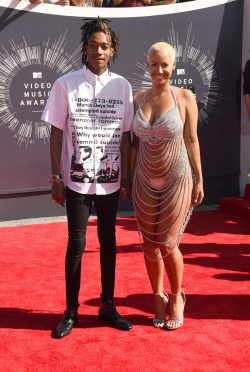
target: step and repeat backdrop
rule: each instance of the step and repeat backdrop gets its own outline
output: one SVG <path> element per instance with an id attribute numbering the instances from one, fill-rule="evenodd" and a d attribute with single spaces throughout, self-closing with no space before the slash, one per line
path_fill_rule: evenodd
<path id="1" fill-rule="evenodd" d="M 120 47 L 116 63 L 112 64 L 112 71 L 123 76 L 131 83 L 134 92 L 151 87 L 151 81 L 146 66 L 148 49 L 154 43 L 164 41 L 170 43 L 176 50 L 177 67 L 171 79 L 171 84 L 192 90 L 196 98 L 199 111 L 198 132 L 201 150 L 203 173 L 208 186 L 206 191 L 208 204 L 215 196 L 237 195 L 240 169 L 240 128 L 242 53 L 243 0 L 232 1 L 199 0 L 188 3 L 156 7 L 114 9 L 62 7 L 55 5 L 34 5 L 24 0 L 1 0 L 0 11 L 0 193 L 15 190 L 37 189 L 50 186 L 50 168 L 49 147 L 50 125 L 40 119 L 54 81 L 63 74 L 82 68 L 80 46 L 82 18 L 101 16 L 108 18 L 112 21 L 111 26 L 119 37 Z"/>

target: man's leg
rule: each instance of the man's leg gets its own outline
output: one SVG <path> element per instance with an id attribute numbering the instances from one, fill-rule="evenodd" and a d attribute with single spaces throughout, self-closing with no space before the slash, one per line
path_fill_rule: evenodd
<path id="1" fill-rule="evenodd" d="M 112 194 L 102 195 L 95 195 L 95 204 L 98 220 L 98 236 L 100 244 L 101 279 L 102 284 L 101 305 L 99 312 L 99 317 L 103 320 L 109 320 L 114 326 L 124 330 L 132 330 L 132 325 L 120 315 L 118 313 L 113 303 L 114 294 L 115 278 L 116 252 L 116 243 L 115 230 L 116 216 L 120 190 L 118 190 Z"/>
<path id="2" fill-rule="evenodd" d="M 90 194 L 90 196 L 78 193 L 68 188 L 66 190 L 66 204 L 68 223 L 68 235 L 69 235 L 66 255 L 65 266 L 66 288 L 66 299 L 68 308 L 79 307 L 78 299 L 81 275 L 81 261 L 82 255 L 85 249 L 86 241 L 86 232 L 88 219 L 91 211 L 92 199 Z"/>
<path id="3" fill-rule="evenodd" d="M 101 298 L 102 302 L 109 301 L 113 302 L 114 295 L 115 277 L 116 253 L 116 239 L 115 232 L 116 216 L 118 204 L 119 196 L 119 189 L 115 192 L 110 194 L 104 195 L 95 195 L 95 206 L 97 214 L 98 220 L 98 236 L 100 244 L 100 252 L 101 274 L 102 291 Z"/>
<path id="4" fill-rule="evenodd" d="M 66 187 L 66 203 L 68 222 L 68 234 L 69 236 L 65 262 L 66 294 L 67 308 L 65 312 L 64 317 L 57 327 L 57 337 L 60 338 L 67 336 L 71 331 L 74 325 L 78 323 L 78 298 L 80 286 L 81 268 L 81 258 L 85 248 L 86 240 L 86 231 L 88 219 L 91 209 L 92 198 L 87 195 L 80 194 Z"/>

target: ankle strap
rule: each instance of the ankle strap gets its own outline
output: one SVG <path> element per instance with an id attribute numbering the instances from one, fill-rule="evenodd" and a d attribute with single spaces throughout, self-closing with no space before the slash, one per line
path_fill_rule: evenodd
<path id="1" fill-rule="evenodd" d="M 154 293 L 154 295 L 159 295 L 164 292 L 164 287 L 163 290 L 157 293 Z"/>
<path id="2" fill-rule="evenodd" d="M 180 292 L 176 293 L 178 294 L 171 293 L 171 295 L 176 296 L 182 293 L 183 291 L 181 288 Z"/>

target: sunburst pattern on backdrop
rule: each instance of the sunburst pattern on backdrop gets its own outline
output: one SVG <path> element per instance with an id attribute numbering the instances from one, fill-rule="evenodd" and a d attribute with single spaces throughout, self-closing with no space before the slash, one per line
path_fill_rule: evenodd
<path id="1" fill-rule="evenodd" d="M 180 39 L 179 41 L 179 36 L 172 23 L 172 27 L 169 31 L 169 36 L 164 41 L 172 45 L 175 50 L 176 55 L 177 67 L 172 76 L 170 83 L 174 85 L 189 89 L 193 91 L 197 100 L 199 111 L 198 123 L 201 125 L 208 122 L 211 113 L 222 114 L 218 107 L 222 99 L 227 99 L 227 97 L 221 93 L 223 85 L 223 77 L 219 65 L 210 51 L 201 51 L 200 45 L 195 45 L 195 38 L 192 34 L 192 22 L 188 27 L 186 39 L 183 43 Z M 134 93 L 146 89 L 150 89 L 152 86 L 152 82 L 146 63 L 136 62 L 136 66 L 143 71 L 140 73 L 133 73 L 138 78 L 129 78 Z M 188 75 L 189 78 L 183 79 L 184 75 Z M 145 61 L 148 56 L 144 53 Z M 201 90 L 196 94 L 196 89 Z"/>
<path id="2" fill-rule="evenodd" d="M 21 105 L 31 105 L 35 103 L 39 106 L 39 100 L 29 100 L 38 92 L 24 92 L 24 97 L 30 97 L 27 101 L 23 97 L 19 99 L 19 105 L 13 97 L 16 93 L 16 87 L 14 83 L 17 79 L 22 80 L 22 75 L 29 66 L 31 66 L 30 74 L 33 73 L 33 78 L 37 78 L 36 82 L 40 82 L 42 77 L 47 74 L 51 80 L 47 85 L 52 86 L 54 81 L 60 76 L 81 68 L 81 64 L 79 60 L 81 47 L 80 46 L 71 54 L 66 51 L 66 32 L 58 38 L 58 40 L 51 41 L 51 37 L 40 46 L 29 46 L 24 36 L 22 42 L 17 45 L 13 39 L 9 39 L 10 47 L 10 51 L 1 44 L 0 55 L 0 125 L 5 124 L 13 132 L 19 146 L 24 143 L 26 148 L 38 140 L 43 140 L 44 143 L 48 142 L 50 134 L 50 125 L 40 120 L 41 115 L 44 107 L 29 107 L 30 113 L 34 120 L 30 119 L 29 112 L 26 107 L 25 113 L 28 117 L 20 119 Z M 34 89 L 31 80 L 24 86 L 29 86 L 29 89 Z M 35 68 L 32 73 L 32 66 Z M 45 93 L 41 90 L 40 94 Z"/>

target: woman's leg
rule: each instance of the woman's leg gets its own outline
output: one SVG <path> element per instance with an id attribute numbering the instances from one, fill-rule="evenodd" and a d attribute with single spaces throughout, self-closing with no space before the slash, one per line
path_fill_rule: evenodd
<path id="1" fill-rule="evenodd" d="M 168 206 L 170 198 L 165 201 L 162 205 L 159 212 L 159 221 L 163 222 L 158 224 L 157 231 L 159 234 L 157 237 L 162 255 L 164 258 L 164 264 L 169 280 L 172 294 L 180 293 L 183 275 L 183 260 L 182 255 L 178 247 L 173 248 L 177 242 L 178 236 L 179 233 L 190 206 L 192 185 L 190 181 L 190 187 L 188 187 L 188 180 L 182 182 L 179 188 L 176 192 L 175 197 L 171 196 L 173 200 L 171 202 L 169 206 Z M 169 319 L 176 320 L 182 320 L 183 308 L 183 300 L 181 295 L 170 297 L 170 312 Z M 170 322 L 173 328 L 180 324 L 177 322 Z M 172 252 L 165 257 L 164 257 L 168 252 Z M 159 244 L 168 241 L 166 244 Z M 162 193 L 162 197 L 164 198 L 164 193 Z M 165 191 L 166 195 L 167 191 Z"/>
<path id="2" fill-rule="evenodd" d="M 181 289 L 184 267 L 183 258 L 181 253 L 178 247 L 177 247 L 173 250 L 174 251 L 168 255 L 170 256 L 165 257 L 164 260 L 164 264 L 168 277 L 170 283 L 171 293 L 178 293 Z"/>
<path id="3" fill-rule="evenodd" d="M 144 247 L 143 245 L 145 262 L 153 293 L 160 293 L 163 289 L 163 274 L 164 266 L 159 248 L 152 242 L 150 240 L 155 240 L 155 232 L 156 226 L 155 224 L 157 220 L 159 207 L 157 206 L 159 203 L 159 195 L 142 186 L 138 180 L 133 186 L 137 189 L 133 197 L 134 207 L 138 224 L 144 236 L 143 235 Z M 155 304 L 155 318 L 158 319 L 166 320 L 165 309 L 165 304 L 160 296 L 154 296 Z M 149 214 L 155 214 L 153 216 Z M 158 323 L 155 324 L 157 327 Z M 137 196 L 139 195 L 140 199 Z"/>
<path id="4" fill-rule="evenodd" d="M 153 261 L 149 259 L 144 255 L 145 261 L 146 266 L 151 285 L 154 294 L 158 293 L 162 291 L 164 287 L 163 282 L 163 275 L 164 265 L 162 259 L 161 259 L 157 261 Z M 161 296 L 156 295 L 154 296 L 155 306 L 155 319 L 159 319 L 164 321 L 166 320 L 165 309 L 166 306 Z M 155 258 L 159 258 L 160 254 L 159 253 L 154 256 Z M 156 327 L 160 324 L 156 323 Z"/>
<path id="5" fill-rule="evenodd" d="M 178 247 L 176 247 L 171 254 L 164 259 L 164 263 L 170 284 L 171 289 L 171 293 L 176 294 L 180 292 L 182 283 L 184 265 L 183 262 L 183 258 L 181 253 Z M 170 308 L 169 319 L 174 320 L 182 320 L 183 308 L 183 300 L 181 295 L 176 296 L 170 296 Z M 169 326 L 175 327 L 180 324 L 177 322 L 169 322 Z"/>

